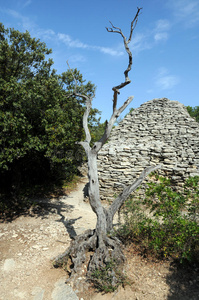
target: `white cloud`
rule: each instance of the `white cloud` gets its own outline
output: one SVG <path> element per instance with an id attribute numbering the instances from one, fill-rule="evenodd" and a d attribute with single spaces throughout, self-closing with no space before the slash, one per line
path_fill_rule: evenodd
<path id="1" fill-rule="evenodd" d="M 158 71 L 158 73 L 155 79 L 155 84 L 159 89 L 164 90 L 172 89 L 175 86 L 180 82 L 179 77 L 175 75 L 170 74 L 168 70 L 165 68 L 160 68 Z"/>
<path id="2" fill-rule="evenodd" d="M 156 26 L 154 30 L 154 39 L 157 43 L 157 41 L 165 41 L 167 40 L 169 36 L 168 32 L 171 27 L 171 25 L 169 21 L 165 19 L 161 19 L 156 22 Z"/>
<path id="3" fill-rule="evenodd" d="M 80 41 L 77 39 L 73 39 L 70 35 L 61 33 L 58 33 L 58 39 L 63 42 L 66 46 L 73 48 L 79 48 L 84 49 L 97 50 L 105 54 L 108 54 L 112 56 L 120 56 L 124 54 L 123 51 L 116 50 L 108 47 L 104 47 L 100 46 L 89 45 Z"/>
<path id="4" fill-rule="evenodd" d="M 160 31 L 165 31 L 169 30 L 171 26 L 169 21 L 166 19 L 161 19 L 156 22 L 156 26 L 155 30 L 159 32 Z"/>
<path id="5" fill-rule="evenodd" d="M 115 50 L 111 48 L 107 47 L 102 47 L 98 46 L 100 47 L 93 46 L 92 48 L 94 49 L 98 49 L 100 52 L 111 55 L 112 56 L 120 56 L 124 55 L 124 52 L 122 51 Z"/>
<path id="6" fill-rule="evenodd" d="M 159 32 L 161 33 L 156 33 L 154 36 L 154 40 L 157 41 L 163 41 L 168 39 L 168 33 L 164 32 Z"/>
<path id="7" fill-rule="evenodd" d="M 29 31 L 35 26 L 33 22 L 27 17 L 24 16 L 16 11 L 11 9 L 7 9 L 3 10 L 1 8 L 1 11 L 19 20 L 20 25 L 23 29 L 24 30 L 29 30 Z"/>
<path id="8" fill-rule="evenodd" d="M 179 81 L 177 77 L 172 75 L 167 75 L 160 77 L 157 81 L 156 83 L 160 88 L 164 90 L 173 88 L 174 86 L 178 84 Z"/>
<path id="9" fill-rule="evenodd" d="M 151 49 L 153 46 L 151 42 L 150 41 L 151 34 L 143 33 L 141 34 L 139 33 L 134 35 L 130 44 L 130 48 L 132 49 L 133 54 L 136 54 L 142 51 L 147 49 Z"/>
<path id="10" fill-rule="evenodd" d="M 142 51 L 145 50 L 151 49 L 157 45 L 157 43 L 168 40 L 169 36 L 169 31 L 171 27 L 171 23 L 166 19 L 161 19 L 157 21 L 152 29 L 141 33 L 136 33 L 132 38 L 132 42 L 131 40 L 130 46 L 134 55 L 137 54 Z"/>
<path id="11" fill-rule="evenodd" d="M 24 3 L 23 7 L 25 7 L 29 6 L 32 2 L 31 0 L 28 0 Z"/>
<path id="12" fill-rule="evenodd" d="M 45 40 L 54 39 L 55 37 L 55 33 L 54 31 L 50 29 L 46 29 L 40 28 L 39 27 L 34 21 L 15 10 L 9 9 L 1 9 L 0 7 L 0 11 L 12 17 L 17 20 L 17 25 L 18 25 L 20 29 L 18 30 L 23 31 L 24 31 L 28 30 L 30 33 L 32 37 L 34 37 Z"/>
<path id="13" fill-rule="evenodd" d="M 81 49 L 89 48 L 89 46 L 87 44 L 83 43 L 77 39 L 75 40 L 72 39 L 68 34 L 58 33 L 58 39 L 63 42 L 68 46 L 74 48 L 83 48 Z"/>
<path id="14" fill-rule="evenodd" d="M 27 17 L 26 17 L 14 10 L 8 9 L 4 10 L 0 9 L 0 10 L 16 19 L 18 19 L 23 30 L 27 30 L 34 36 L 44 40 L 49 40 L 60 41 L 62 42 L 69 47 L 72 48 L 87 49 L 100 51 L 102 53 L 107 54 L 113 56 L 120 56 L 124 54 L 124 52 L 120 50 L 115 49 L 108 47 L 92 45 L 89 45 L 83 42 L 82 42 L 78 39 L 73 39 L 69 34 L 61 33 L 56 34 L 53 30 L 49 29 L 44 29 L 40 28 L 33 22 Z M 27 0 L 25 4 L 28 5 L 31 3 L 31 0 Z"/>
<path id="15" fill-rule="evenodd" d="M 50 40 L 55 39 L 56 35 L 56 34 L 53 30 L 49 29 L 45 30 L 41 29 L 39 29 L 35 31 L 34 35 L 41 39 L 45 41 L 48 40 Z"/>
<path id="16" fill-rule="evenodd" d="M 191 26 L 195 26 L 199 21 L 199 1 L 193 0 L 178 0 L 172 1 L 174 0 L 169 0 L 168 4 L 169 4 L 170 9 L 172 9 L 174 15 L 177 19 L 177 21 L 184 22 L 184 25 L 189 27 Z"/>

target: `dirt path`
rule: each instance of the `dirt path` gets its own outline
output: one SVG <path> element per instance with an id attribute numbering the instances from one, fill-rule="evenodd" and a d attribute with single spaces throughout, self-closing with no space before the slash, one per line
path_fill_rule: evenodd
<path id="1" fill-rule="evenodd" d="M 129 299 L 136 300 L 161 300 L 165 299 L 172 300 L 199 300 L 199 275 L 197 267 L 192 270 L 178 270 L 168 262 L 152 262 L 140 257 L 132 247 L 126 250 L 125 254 L 127 258 L 126 268 L 126 272 L 131 281 L 131 285 L 125 288 L 121 288 L 115 293 L 103 295 L 94 293 L 92 289 L 81 293 L 77 291 L 74 292 L 70 286 L 65 284 L 66 274 L 62 269 L 53 269 L 51 259 L 65 251 L 70 242 L 72 237 L 82 232 L 86 229 L 95 228 L 96 218 L 89 205 L 83 201 L 86 181 L 78 184 L 77 190 L 66 196 L 56 199 L 51 199 L 41 200 L 41 206 L 44 207 L 39 209 L 36 207 L 28 216 L 22 216 L 9 223 L 0 223 L 0 300 L 16 300 L 20 299 L 33 300 L 76 300 L 80 299 L 89 300 L 110 300 L 108 299 L 121 300 Z"/>
<path id="2" fill-rule="evenodd" d="M 52 258 L 62 253 L 70 243 L 71 237 L 76 235 L 87 229 L 95 227 L 96 219 L 95 215 L 92 211 L 87 203 L 83 202 L 83 189 L 85 186 L 85 182 L 78 184 L 78 190 L 73 192 L 68 196 L 61 197 L 60 199 L 49 199 L 43 202 L 43 209 L 33 212 L 27 216 L 22 216 L 10 223 L 0 223 L 0 300 L 27 299 L 32 299 L 36 300 L 45 299 L 57 299 L 57 292 L 59 295 L 59 289 L 57 286 L 62 283 L 64 278 L 66 278 L 66 273 L 62 270 L 53 268 L 51 261 Z M 62 299 L 69 299 L 67 298 L 59 298 Z"/>

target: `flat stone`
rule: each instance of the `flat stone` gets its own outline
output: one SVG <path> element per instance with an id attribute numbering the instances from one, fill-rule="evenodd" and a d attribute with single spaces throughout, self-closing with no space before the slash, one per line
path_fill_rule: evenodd
<path id="1" fill-rule="evenodd" d="M 43 300 L 44 295 L 45 291 L 45 290 L 40 287 L 35 287 L 32 292 L 33 297 L 34 296 L 33 300 Z"/>
<path id="2" fill-rule="evenodd" d="M 3 266 L 3 270 L 6 272 L 12 271 L 15 267 L 15 263 L 14 259 L 10 258 L 12 259 L 6 259 Z"/>
<path id="3" fill-rule="evenodd" d="M 51 295 L 52 299 L 53 300 L 79 300 L 79 299 L 73 290 L 71 286 L 66 284 L 65 282 L 65 278 L 62 278 L 55 283 L 55 287 Z"/>

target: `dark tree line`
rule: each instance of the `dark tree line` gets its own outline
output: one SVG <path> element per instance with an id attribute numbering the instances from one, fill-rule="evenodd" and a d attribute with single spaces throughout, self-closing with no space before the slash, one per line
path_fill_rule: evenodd
<path id="1" fill-rule="evenodd" d="M 192 107 L 190 106 L 185 107 L 187 108 L 187 110 L 191 117 L 195 118 L 196 121 L 199 122 L 199 106 Z"/>
<path id="2" fill-rule="evenodd" d="M 81 140 L 84 136 L 82 120 L 85 109 L 85 100 L 79 97 L 73 96 L 72 92 L 76 83 L 78 83 L 78 93 L 84 93 L 89 96 L 94 96 L 95 90 L 95 85 L 90 82 L 85 82 L 81 73 L 76 69 L 68 70 L 60 75 L 53 69 L 53 63 L 52 59 L 48 59 L 48 55 L 52 52 L 51 49 L 47 49 L 46 44 L 37 39 L 31 37 L 29 32 L 22 33 L 14 29 L 6 29 L 0 22 L 0 194 L 9 193 L 16 196 L 23 185 L 29 185 L 40 184 L 47 180 L 60 180 L 63 178 L 70 180 L 77 171 L 77 167 L 81 162 L 81 156 L 82 148 L 75 142 Z M 89 127 L 99 122 L 97 116 L 100 111 L 93 109 L 89 118 Z"/>

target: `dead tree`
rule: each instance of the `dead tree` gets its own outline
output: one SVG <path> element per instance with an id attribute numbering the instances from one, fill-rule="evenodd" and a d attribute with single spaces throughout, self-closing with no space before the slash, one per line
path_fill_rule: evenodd
<path id="1" fill-rule="evenodd" d="M 122 36 L 125 49 L 128 55 L 129 60 L 127 69 L 124 71 L 125 81 L 118 85 L 112 88 L 113 92 L 113 112 L 109 121 L 106 125 L 105 131 L 101 139 L 92 146 L 90 145 L 91 137 L 88 126 L 88 119 L 92 104 L 92 98 L 86 95 L 75 93 L 75 95 L 84 99 L 86 103 L 86 109 L 83 118 L 83 125 L 86 137 L 84 141 L 79 142 L 85 150 L 87 156 L 88 162 L 89 194 L 89 202 L 94 212 L 97 216 L 97 222 L 95 230 L 88 230 L 74 239 L 71 243 L 70 247 L 61 255 L 56 258 L 55 262 L 55 266 L 62 266 L 65 259 L 70 259 L 72 267 L 71 276 L 74 277 L 81 268 L 83 263 L 87 260 L 86 256 L 87 252 L 91 252 L 92 254 L 89 259 L 87 273 L 88 275 L 105 264 L 109 261 L 113 260 L 120 264 L 125 260 L 120 241 L 115 237 L 111 236 L 111 232 L 113 228 L 113 220 L 114 216 L 118 211 L 124 202 L 129 196 L 143 181 L 150 172 L 154 171 L 161 166 L 151 166 L 145 169 L 137 180 L 128 186 L 123 186 L 123 190 L 120 195 L 116 198 L 108 208 L 103 207 L 100 198 L 97 163 L 97 155 L 100 150 L 108 139 L 110 135 L 113 126 L 116 120 L 133 99 L 132 95 L 125 101 L 121 107 L 117 109 L 117 101 L 120 90 L 131 82 L 128 76 L 132 66 L 132 54 L 129 48 L 129 44 L 132 38 L 132 35 L 137 23 L 141 8 L 138 8 L 135 17 L 131 23 L 130 34 L 128 40 L 124 35 L 121 29 L 113 25 L 111 22 L 111 28 L 106 28 L 108 32 L 117 33 Z"/>

